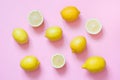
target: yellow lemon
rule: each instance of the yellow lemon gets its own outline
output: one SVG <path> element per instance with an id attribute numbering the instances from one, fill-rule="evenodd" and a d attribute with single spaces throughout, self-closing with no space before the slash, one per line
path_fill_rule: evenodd
<path id="1" fill-rule="evenodd" d="M 44 19 L 40 11 L 36 10 L 32 11 L 31 11 L 28 17 L 29 24 L 33 27 L 39 27 L 41 24 L 42 26 L 42 24 L 44 20 Z"/>
<path id="2" fill-rule="evenodd" d="M 70 46 L 72 50 L 73 53 L 79 53 L 83 51 L 86 47 L 86 38 L 82 36 L 78 36 L 76 37 L 70 42 Z"/>
<path id="3" fill-rule="evenodd" d="M 97 56 L 93 56 L 89 58 L 88 58 L 84 64 L 83 63 L 82 68 L 86 69 L 91 72 L 98 72 L 104 69 L 106 65 L 105 59 L 103 57 Z"/>
<path id="4" fill-rule="evenodd" d="M 38 60 L 35 56 L 27 56 L 23 58 L 20 63 L 21 68 L 27 71 L 32 71 L 36 70 L 39 66 L 40 62 Z"/>
<path id="5" fill-rule="evenodd" d="M 68 6 L 64 8 L 63 8 L 61 12 L 61 15 L 64 20 L 69 21 L 74 21 L 79 17 L 80 11 L 74 6 Z"/>
<path id="6" fill-rule="evenodd" d="M 87 21 L 85 26 L 86 30 L 89 34 L 97 34 L 102 30 L 102 26 L 100 22 L 96 19 L 91 19 Z"/>
<path id="7" fill-rule="evenodd" d="M 63 55 L 59 54 L 56 54 L 52 56 L 51 62 L 53 67 L 56 68 L 62 68 L 65 64 L 65 59 Z"/>
<path id="8" fill-rule="evenodd" d="M 62 38 L 62 29 L 58 26 L 52 26 L 54 27 L 50 27 L 46 30 L 45 35 L 48 39 L 52 41 L 56 41 Z"/>
<path id="9" fill-rule="evenodd" d="M 24 44 L 28 42 L 28 35 L 26 31 L 24 29 L 20 28 L 15 28 L 12 33 L 13 37 L 16 41 L 17 42 L 21 44 Z"/>

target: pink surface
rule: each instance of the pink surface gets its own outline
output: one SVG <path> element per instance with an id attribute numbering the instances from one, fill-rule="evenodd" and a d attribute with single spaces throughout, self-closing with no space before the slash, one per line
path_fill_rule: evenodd
<path id="1" fill-rule="evenodd" d="M 1 0 L 0 3 L 0 24 L 1 22 L 0 29 L 0 54 L 1 52 L 0 61 L 0 80 L 120 80 L 120 60 L 120 48 L 120 0 Z M 103 56 L 106 60 L 107 64 L 107 68 L 102 72 L 97 74 L 93 74 L 89 73 L 85 70 L 81 69 L 81 67 L 80 67 L 88 57 L 94 55 L 98 55 Z M 29 55 L 33 55 L 37 56 L 41 63 L 40 69 L 37 71 L 29 73 L 22 70 L 19 65 L 20 61 L 23 57 Z M 73 23 L 67 23 L 62 19 L 60 15 L 60 10 L 64 7 L 69 5 L 73 5 L 77 7 L 81 12 L 80 18 L 77 21 Z M 69 44 L 72 38 L 79 35 L 82 35 L 86 37 L 87 41 L 87 48 L 83 54 L 77 55 L 71 53 L 71 48 L 70 50 Z M 54 25 L 60 25 L 63 30 L 64 37 L 62 40 L 53 43 L 47 40 L 44 36 L 45 29 Z M 29 26 L 27 19 L 28 13 L 32 10 L 36 10 L 36 9 L 41 11 L 43 13 L 45 20 L 45 22 L 43 26 L 39 28 L 35 29 Z M 102 31 L 99 35 L 95 36 L 88 35 L 85 30 L 85 22 L 91 18 L 96 18 L 101 22 L 103 26 L 103 30 Z M 13 29 L 17 27 L 21 27 L 25 29 L 28 33 L 30 39 L 29 44 L 25 45 L 18 45 L 13 39 L 11 34 Z M 56 53 L 60 53 L 66 56 L 66 65 L 63 69 L 57 70 L 51 67 L 50 61 L 50 57 Z"/>

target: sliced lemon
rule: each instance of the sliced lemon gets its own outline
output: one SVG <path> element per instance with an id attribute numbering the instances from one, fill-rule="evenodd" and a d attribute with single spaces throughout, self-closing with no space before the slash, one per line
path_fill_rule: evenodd
<path id="1" fill-rule="evenodd" d="M 97 34 L 101 31 L 102 27 L 101 23 L 96 19 L 91 19 L 87 21 L 85 26 L 86 30 L 89 34 Z"/>
<path id="2" fill-rule="evenodd" d="M 59 54 L 56 54 L 52 56 L 51 62 L 53 67 L 56 68 L 62 68 L 65 64 L 65 59 L 63 55 Z"/>
<path id="3" fill-rule="evenodd" d="M 31 11 L 28 17 L 29 24 L 33 27 L 38 27 L 43 23 L 44 19 L 41 13 L 39 12 L 41 11 L 36 10 L 35 11 Z"/>

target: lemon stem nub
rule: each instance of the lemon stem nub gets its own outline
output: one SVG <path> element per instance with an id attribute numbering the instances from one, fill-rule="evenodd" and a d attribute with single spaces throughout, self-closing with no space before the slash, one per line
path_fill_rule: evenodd
<path id="1" fill-rule="evenodd" d="M 84 69 L 86 69 L 86 64 L 83 64 L 82 67 Z"/>

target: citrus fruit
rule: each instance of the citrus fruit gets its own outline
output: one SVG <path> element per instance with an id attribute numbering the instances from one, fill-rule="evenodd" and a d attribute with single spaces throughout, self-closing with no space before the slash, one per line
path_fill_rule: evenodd
<path id="1" fill-rule="evenodd" d="M 27 33 L 24 29 L 20 28 L 15 28 L 12 33 L 12 35 L 16 42 L 18 42 L 20 44 L 24 44 L 28 42 L 28 34 Z"/>
<path id="2" fill-rule="evenodd" d="M 20 63 L 21 68 L 27 71 L 32 71 L 36 70 L 39 66 L 40 62 L 38 60 L 35 56 L 27 56 L 23 58 Z"/>
<path id="3" fill-rule="evenodd" d="M 73 38 L 71 42 L 70 43 L 70 47 L 73 53 L 79 53 L 83 51 L 86 47 L 86 38 L 82 36 L 78 36 L 74 38 Z"/>
<path id="4" fill-rule="evenodd" d="M 85 26 L 86 30 L 89 34 L 97 34 L 101 31 L 102 27 L 101 23 L 97 20 L 95 19 L 91 19 L 87 21 Z"/>
<path id="5" fill-rule="evenodd" d="M 61 15 L 64 20 L 68 21 L 72 22 L 70 21 L 74 21 L 79 17 L 80 11 L 74 6 L 68 6 L 64 8 L 61 10 Z"/>
<path id="6" fill-rule="evenodd" d="M 30 12 L 29 16 L 28 17 L 29 24 L 33 27 L 38 27 L 43 23 L 44 19 L 41 13 L 39 13 L 41 12 L 37 10 L 35 11 Z"/>
<path id="7" fill-rule="evenodd" d="M 105 59 L 103 57 L 97 56 L 93 56 L 89 58 L 86 60 L 86 61 L 82 66 L 82 68 L 86 69 L 91 72 L 97 72 L 101 71 L 105 68 L 106 64 Z"/>
<path id="8" fill-rule="evenodd" d="M 56 54 L 52 56 L 51 62 L 53 67 L 56 68 L 62 68 L 65 64 L 65 59 L 63 55 L 59 54 Z"/>
<path id="9" fill-rule="evenodd" d="M 52 26 L 54 27 L 50 27 L 46 30 L 45 35 L 48 39 L 52 41 L 56 41 L 62 38 L 62 29 L 58 26 Z"/>

